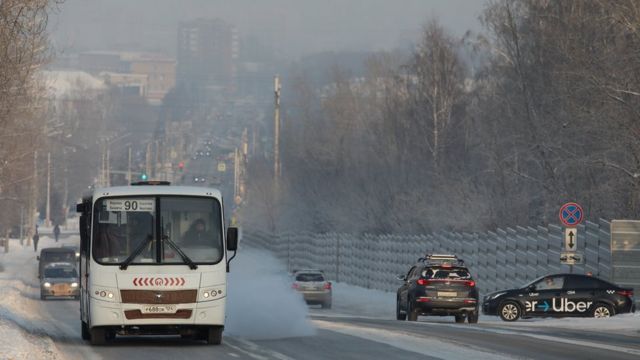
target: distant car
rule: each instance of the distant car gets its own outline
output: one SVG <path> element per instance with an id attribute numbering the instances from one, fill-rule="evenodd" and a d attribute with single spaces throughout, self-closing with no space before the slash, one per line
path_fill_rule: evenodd
<path id="1" fill-rule="evenodd" d="M 43 300 L 49 297 L 71 297 L 78 299 L 80 294 L 79 291 L 78 274 L 75 263 L 61 262 L 48 264 L 43 270 L 43 274 L 40 279 L 41 289 L 41 299 Z"/>
<path id="2" fill-rule="evenodd" d="M 75 264 L 77 260 L 77 248 L 67 247 L 53 247 L 51 248 L 45 248 L 41 249 L 40 254 L 37 258 L 39 262 L 38 269 L 38 277 L 42 278 L 44 269 L 48 264 L 53 263 L 63 262 Z"/>
<path id="3" fill-rule="evenodd" d="M 592 276 L 575 274 L 553 274 L 538 278 L 519 288 L 500 291 L 486 295 L 483 300 L 482 313 L 488 315 L 498 315 L 503 321 L 515 321 L 520 318 L 535 317 L 590 317 L 603 318 L 622 313 L 635 312 L 635 306 L 633 290 L 629 288 L 623 288 L 611 283 Z"/>
<path id="4" fill-rule="evenodd" d="M 204 183 L 206 181 L 206 177 L 202 176 L 194 176 L 193 179 L 194 182 L 198 183 L 202 182 Z"/>
<path id="5" fill-rule="evenodd" d="M 397 290 L 396 315 L 398 320 L 416 321 L 419 316 L 454 316 L 456 323 L 462 323 L 466 320 L 470 323 L 477 323 L 479 315 L 479 296 L 475 281 L 462 260 L 453 255 L 437 255 L 433 254 L 419 259 L 417 263 L 411 267 L 406 275 L 399 275 L 398 279 L 403 281 L 403 285 Z"/>
<path id="6" fill-rule="evenodd" d="M 320 270 L 314 269 L 309 269 L 305 270 L 298 270 L 294 272 L 294 281 L 292 287 L 302 295 L 306 303 L 311 305 L 316 304 L 320 304 L 324 308 L 330 309 L 332 306 L 332 283 L 326 280 L 324 273 Z"/>

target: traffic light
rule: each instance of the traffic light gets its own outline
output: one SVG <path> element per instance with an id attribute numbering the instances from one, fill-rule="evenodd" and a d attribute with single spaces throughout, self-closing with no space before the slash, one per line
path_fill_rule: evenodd
<path id="1" fill-rule="evenodd" d="M 178 167 L 180 171 L 183 171 L 184 169 L 184 162 L 179 162 Z"/>
<path id="2" fill-rule="evenodd" d="M 140 177 L 141 180 L 144 181 L 148 180 L 148 177 L 146 173 L 142 173 Z"/>

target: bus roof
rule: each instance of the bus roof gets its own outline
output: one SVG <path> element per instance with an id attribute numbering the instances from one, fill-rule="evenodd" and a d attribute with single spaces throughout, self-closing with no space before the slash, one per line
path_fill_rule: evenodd
<path id="1" fill-rule="evenodd" d="M 110 196 L 126 196 L 149 195 L 175 195 L 198 196 L 214 197 L 220 199 L 222 198 L 220 191 L 217 189 L 204 187 L 186 186 L 173 186 L 143 185 L 139 185 L 137 186 L 128 186 L 108 187 L 95 189 L 93 193 L 94 200 L 98 198 Z"/>

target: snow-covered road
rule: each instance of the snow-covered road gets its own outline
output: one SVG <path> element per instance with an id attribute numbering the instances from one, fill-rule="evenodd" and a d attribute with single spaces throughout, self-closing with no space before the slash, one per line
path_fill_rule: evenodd
<path id="1" fill-rule="evenodd" d="M 110 359 L 114 358 L 167 359 L 183 358 L 204 359 L 408 359 L 423 358 L 444 359 L 504 359 L 508 358 L 561 359 L 569 358 L 636 359 L 640 357 L 640 314 L 622 315 L 603 320 L 587 319 L 528 320 L 505 324 L 494 317 L 482 317 L 478 325 L 454 324 L 451 318 L 422 318 L 415 323 L 394 320 L 395 294 L 355 287 L 340 283 L 334 284 L 333 310 L 307 308 L 297 294 L 293 292 L 283 266 L 266 253 L 244 249 L 233 263 L 230 277 L 227 328 L 222 346 L 210 346 L 173 337 L 143 337 L 117 338 L 115 342 L 106 347 L 92 347 L 80 339 L 78 302 L 73 300 L 40 301 L 36 271 L 36 252 L 12 239 L 9 253 L 0 253 L 0 359 Z M 56 245 L 48 236 L 43 236 L 40 247 L 77 244 L 78 236 L 67 236 Z"/>

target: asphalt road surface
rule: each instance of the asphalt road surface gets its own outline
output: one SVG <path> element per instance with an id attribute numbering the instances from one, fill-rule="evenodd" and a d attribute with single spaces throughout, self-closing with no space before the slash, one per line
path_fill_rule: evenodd
<path id="1" fill-rule="evenodd" d="M 70 300 L 50 300 L 41 302 L 42 315 L 48 314 L 48 324 L 43 324 L 42 329 L 56 344 L 59 350 L 70 359 L 98 358 L 173 359 L 177 358 L 206 359 L 411 359 L 421 358 L 432 359 L 484 358 L 488 359 L 507 358 L 538 359 L 638 359 L 640 355 L 640 334 L 611 334 L 579 330 L 515 327 L 498 323 L 470 325 L 449 323 L 427 319 L 415 323 L 400 321 L 339 315 L 327 311 L 313 310 L 311 318 L 317 329 L 316 335 L 272 340 L 249 340 L 225 336 L 222 346 L 211 346 L 195 341 L 187 341 L 171 336 L 118 337 L 113 343 L 102 347 L 93 347 L 80 339 L 78 302 Z"/>

